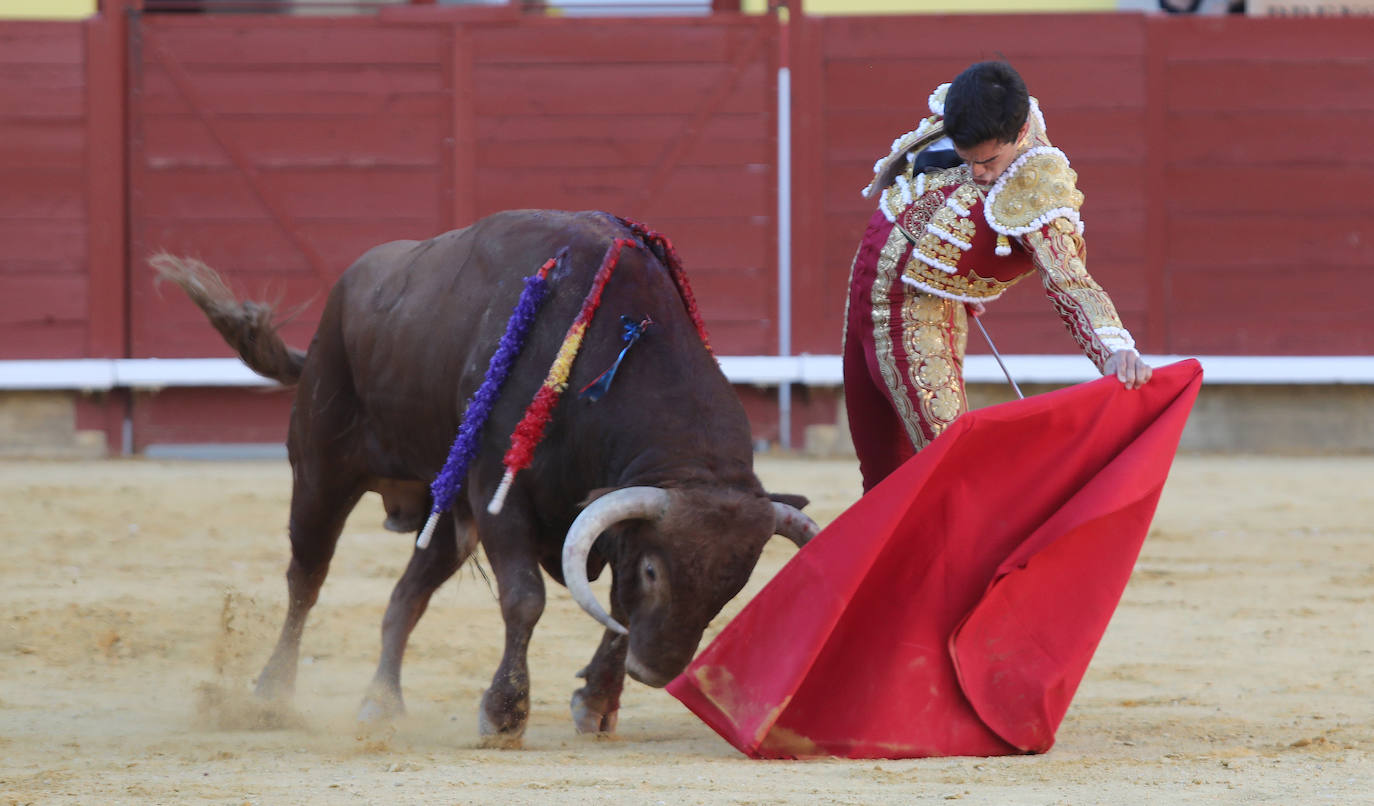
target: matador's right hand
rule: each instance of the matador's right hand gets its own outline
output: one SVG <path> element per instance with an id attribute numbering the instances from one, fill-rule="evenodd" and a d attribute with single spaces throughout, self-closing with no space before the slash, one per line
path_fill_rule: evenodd
<path id="1" fill-rule="evenodd" d="M 1152 368 L 1145 363 L 1137 351 L 1133 349 L 1122 349 L 1114 352 L 1109 358 L 1104 366 L 1103 371 L 1104 376 L 1115 374 L 1128 390 L 1138 389 L 1150 380 L 1152 373 Z"/>

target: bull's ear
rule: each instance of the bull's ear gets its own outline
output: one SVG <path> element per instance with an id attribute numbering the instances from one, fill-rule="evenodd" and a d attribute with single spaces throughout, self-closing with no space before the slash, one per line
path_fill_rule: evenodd
<path id="1" fill-rule="evenodd" d="M 804 509 L 810 502 L 808 498 L 801 495 L 782 493 L 768 493 L 768 496 L 771 501 L 788 505 L 800 510 Z"/>
<path id="2" fill-rule="evenodd" d="M 611 487 L 605 487 L 592 490 L 588 494 L 579 504 L 579 509 L 584 509 L 595 501 L 603 496 L 621 488 Z"/>
<path id="3" fill-rule="evenodd" d="M 597 550 L 593 549 L 589 555 L 588 560 L 588 581 L 596 581 L 599 577 L 603 569 L 607 566 L 608 562 L 604 555 Z"/>

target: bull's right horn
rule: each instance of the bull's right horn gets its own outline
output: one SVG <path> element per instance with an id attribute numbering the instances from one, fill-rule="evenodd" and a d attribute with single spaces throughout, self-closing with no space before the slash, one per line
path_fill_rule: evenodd
<path id="1" fill-rule="evenodd" d="M 566 536 L 562 554 L 562 566 L 565 585 L 574 599 L 585 611 L 608 629 L 623 635 L 629 631 L 605 611 L 592 593 L 586 572 L 588 555 L 597 538 L 609 527 L 619 522 L 634 519 L 658 520 L 667 512 L 670 502 L 669 494 L 661 488 L 642 486 L 624 488 L 610 492 L 594 501 L 575 519 Z"/>
<path id="2" fill-rule="evenodd" d="M 820 531 L 820 527 L 808 516 L 800 510 L 787 504 L 774 501 L 772 504 L 774 512 L 774 533 L 787 538 L 796 544 L 799 549 L 803 547 Z"/>

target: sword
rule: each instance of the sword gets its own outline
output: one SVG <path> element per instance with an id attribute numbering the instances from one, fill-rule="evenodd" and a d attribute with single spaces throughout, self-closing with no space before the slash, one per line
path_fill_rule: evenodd
<path id="1" fill-rule="evenodd" d="M 994 357 L 1012 388 L 1019 399 L 1024 399 L 1024 395 L 1019 388 L 1002 359 L 989 334 L 979 317 L 970 315 L 974 320 L 991 350 Z M 894 222 L 895 226 L 914 247 L 917 243 L 917 239 L 899 222 Z"/>
<path id="2" fill-rule="evenodd" d="M 1024 396 L 1017 384 L 1010 374 L 999 353 L 982 322 L 979 317 L 970 317 L 974 319 L 988 344 L 994 357 L 1009 383 L 1019 399 L 1024 399 Z"/>

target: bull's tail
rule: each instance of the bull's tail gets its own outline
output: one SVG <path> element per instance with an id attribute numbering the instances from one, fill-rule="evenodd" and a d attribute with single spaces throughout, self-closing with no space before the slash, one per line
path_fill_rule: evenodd
<path id="1" fill-rule="evenodd" d="M 150 259 L 150 264 L 157 272 L 159 281 L 170 280 L 182 288 L 249 368 L 261 375 L 287 385 L 295 384 L 300 378 L 306 354 L 285 344 L 279 334 L 275 308 L 269 303 L 238 300 L 216 271 L 199 260 L 160 253 Z"/>

